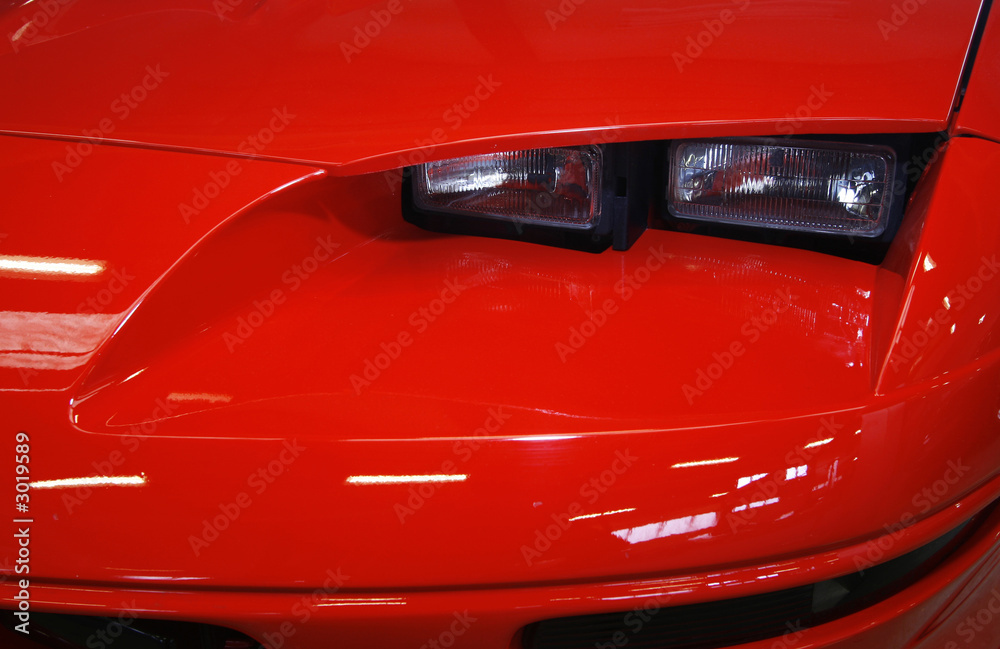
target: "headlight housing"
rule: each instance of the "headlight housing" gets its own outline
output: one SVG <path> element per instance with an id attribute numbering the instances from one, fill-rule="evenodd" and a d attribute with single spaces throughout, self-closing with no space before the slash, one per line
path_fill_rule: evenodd
<path id="1" fill-rule="evenodd" d="M 648 226 L 804 248 L 878 263 L 899 226 L 907 193 L 915 180 L 897 160 L 928 135 L 843 136 L 840 142 L 827 135 L 811 138 L 716 138 L 545 148 L 489 153 L 436 161 L 408 168 L 404 175 L 403 218 L 427 230 L 521 240 L 596 252 L 612 247 L 627 250 Z"/>

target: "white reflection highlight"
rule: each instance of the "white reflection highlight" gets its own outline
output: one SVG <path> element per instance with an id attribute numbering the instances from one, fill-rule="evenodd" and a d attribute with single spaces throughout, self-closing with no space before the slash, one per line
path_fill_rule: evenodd
<path id="1" fill-rule="evenodd" d="M 714 512 L 704 514 L 684 517 L 647 525 L 615 531 L 613 535 L 631 544 L 639 543 L 665 537 L 689 533 L 715 527 L 718 521 L 717 514 Z"/>
<path id="2" fill-rule="evenodd" d="M 96 476 L 80 478 L 75 478 L 35 481 L 29 483 L 30 488 L 37 489 L 106 486 L 139 486 L 145 484 L 146 480 L 144 476 L 140 475 L 134 476 Z"/>
<path id="3" fill-rule="evenodd" d="M 178 402 L 192 402 L 215 403 L 229 403 L 232 399 L 231 395 L 200 393 L 170 393 L 167 397 L 167 401 Z"/>
<path id="4" fill-rule="evenodd" d="M 742 488 L 750 484 L 767 476 L 767 473 L 760 473 L 752 476 L 742 477 L 738 479 L 737 488 Z"/>
<path id="5" fill-rule="evenodd" d="M 735 507 L 732 511 L 736 513 L 750 509 L 754 509 L 779 502 L 779 498 L 776 497 L 765 500 L 751 502 L 747 505 L 742 505 Z"/>
<path id="6" fill-rule="evenodd" d="M 80 314 L 0 311 L 0 367 L 8 367 L 53 370 L 72 369 L 85 363 L 114 327 L 121 314 Z"/>
<path id="7" fill-rule="evenodd" d="M 786 481 L 794 479 L 799 477 L 803 477 L 807 475 L 808 469 L 808 465 L 801 465 L 796 467 L 788 467 L 786 470 L 785 479 Z"/>
<path id="8" fill-rule="evenodd" d="M 934 269 L 937 265 L 931 257 L 929 253 L 927 253 L 924 258 L 923 265 L 923 271 L 928 272 Z"/>
<path id="9" fill-rule="evenodd" d="M 26 21 L 24 25 L 14 33 L 11 37 L 11 41 L 16 41 L 20 39 L 26 31 L 28 29 L 33 25 L 33 21 Z"/>
<path id="10" fill-rule="evenodd" d="M 104 262 L 82 260 L 55 258 L 16 256 L 0 256 L 0 271 L 16 272 L 38 274 L 74 275 L 87 276 L 98 275 L 105 270 Z"/>
<path id="11" fill-rule="evenodd" d="M 375 597 L 353 598 L 340 597 L 333 601 L 315 603 L 314 605 L 318 607 L 357 606 L 406 605 L 406 599 L 402 597 Z"/>
<path id="12" fill-rule="evenodd" d="M 612 511 L 597 513 L 582 515 L 574 517 L 568 519 L 568 521 L 573 521 L 598 517 L 633 511 L 637 508 L 623 508 L 625 509 L 612 510 Z"/>
<path id="13" fill-rule="evenodd" d="M 468 474 L 429 474 L 425 475 L 367 475 L 351 476 L 347 478 L 346 484 L 369 485 L 398 484 L 425 483 L 437 483 L 460 482 L 464 481 L 468 479 Z"/>
<path id="14" fill-rule="evenodd" d="M 832 437 L 820 440 L 808 444 L 803 447 L 806 449 L 813 448 L 828 444 L 833 441 Z"/>
<path id="15" fill-rule="evenodd" d="M 671 468 L 682 468 L 713 465 L 735 462 L 740 459 L 737 457 L 726 457 L 711 460 L 693 461 L 674 464 Z"/>

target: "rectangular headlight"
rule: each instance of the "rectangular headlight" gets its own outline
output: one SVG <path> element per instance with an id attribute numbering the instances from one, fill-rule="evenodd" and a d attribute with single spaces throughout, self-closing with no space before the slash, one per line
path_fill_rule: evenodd
<path id="1" fill-rule="evenodd" d="M 408 168 L 404 181 L 403 215 L 406 220 L 429 231 L 503 238 L 596 252 L 611 246 L 619 250 L 627 250 L 647 227 L 652 194 L 653 169 L 658 150 L 657 143 L 608 143 L 599 145 L 543 148 L 482 154 L 429 162 Z"/>
<path id="2" fill-rule="evenodd" d="M 423 210 L 574 228 L 591 228 L 601 217 L 602 151 L 596 146 L 524 150 L 471 156 L 428 163 L 416 168 L 414 174 L 414 203 Z"/>
<path id="3" fill-rule="evenodd" d="M 668 210 L 678 218 L 771 228 L 876 238 L 885 231 L 889 219 L 896 156 L 890 148 L 880 146 L 749 138 L 726 140 L 682 140 L 671 143 L 669 162 Z"/>

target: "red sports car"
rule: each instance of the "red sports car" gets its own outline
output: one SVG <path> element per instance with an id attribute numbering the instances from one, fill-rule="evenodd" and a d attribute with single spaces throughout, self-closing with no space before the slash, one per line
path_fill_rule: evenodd
<path id="1" fill-rule="evenodd" d="M 384 649 L 833 649 L 996 649 L 1000 644 L 1000 211 L 1000 14 L 979 0 L 632 0 L 89 0 L 3 0 L 0 11 L 0 418 L 7 521 L 0 543 L 0 646 L 105 649 Z"/>

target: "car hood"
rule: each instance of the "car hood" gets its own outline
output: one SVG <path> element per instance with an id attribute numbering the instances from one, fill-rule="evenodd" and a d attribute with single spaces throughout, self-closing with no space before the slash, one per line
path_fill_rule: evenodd
<path id="1" fill-rule="evenodd" d="M 532 134 L 557 132 L 564 143 L 686 136 L 731 123 L 730 134 L 940 131 L 950 115 L 980 5 L 977 0 L 920 5 L 912 12 L 888 1 L 842 0 L 802 3 L 791 0 L 564 2 L 449 0 L 322 1 L 260 0 L 141 0 L 131 3 L 18 0 L 0 10 L 0 27 L 7 36 L 0 76 L 7 98 L 0 110 L 0 131 L 142 144 L 319 163 L 344 173 L 388 169 L 432 158 L 502 147 L 509 149 L 530 145 Z"/>

